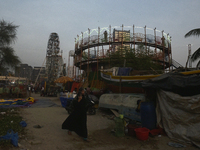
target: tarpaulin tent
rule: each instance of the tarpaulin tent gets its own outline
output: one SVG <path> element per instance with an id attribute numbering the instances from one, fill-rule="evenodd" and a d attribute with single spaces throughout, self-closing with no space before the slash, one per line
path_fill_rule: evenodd
<path id="1" fill-rule="evenodd" d="M 76 89 L 75 88 L 78 90 L 80 86 L 81 83 L 77 82 L 73 82 L 71 89 L 71 93 L 72 92 Z"/>
<path id="2" fill-rule="evenodd" d="M 200 95 L 189 96 L 185 97 L 179 95 L 168 91 L 158 90 L 157 92 L 158 102 L 156 110 L 157 114 L 157 122 L 160 127 L 163 127 L 168 136 L 172 139 L 177 140 L 181 142 L 191 143 L 199 147 L 200 149 Z"/>
<path id="3" fill-rule="evenodd" d="M 144 88 L 148 88 L 161 89 L 166 91 L 170 91 L 174 93 L 176 93 L 182 96 L 190 96 L 200 94 L 200 75 L 196 74 L 190 75 L 185 75 L 178 73 L 168 73 L 152 79 L 146 80 L 142 83 L 142 87 Z"/>
<path id="4" fill-rule="evenodd" d="M 118 74 L 116 75 L 121 76 L 129 76 L 130 72 L 132 68 L 126 67 L 119 67 L 118 70 Z"/>
<path id="5" fill-rule="evenodd" d="M 153 79 L 147 80 L 142 83 L 142 87 L 146 89 L 146 91 L 151 90 L 156 91 L 157 105 L 156 110 L 157 118 L 157 122 L 160 127 L 163 127 L 169 137 L 173 139 L 177 140 L 181 142 L 192 143 L 200 148 L 200 109 L 200 77 L 198 74 L 188 75 L 184 75 L 177 73 L 169 73 L 162 75 Z"/>

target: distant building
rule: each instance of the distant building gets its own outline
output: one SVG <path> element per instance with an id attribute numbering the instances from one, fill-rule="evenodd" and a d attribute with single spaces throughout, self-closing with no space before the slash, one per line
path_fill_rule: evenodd
<path id="1" fill-rule="evenodd" d="M 74 68 L 73 66 L 68 66 L 67 69 L 67 76 L 71 78 L 75 77 L 74 76 L 74 72 L 73 74 Z"/>
<path id="2" fill-rule="evenodd" d="M 35 84 L 36 78 L 38 82 L 41 82 L 45 77 L 45 67 L 34 67 L 33 71 L 32 72 L 32 79 L 31 79 Z"/>
<path id="3" fill-rule="evenodd" d="M 31 80 L 32 70 L 33 70 L 32 66 L 30 66 L 27 64 L 20 64 L 20 66 L 15 68 L 15 76 L 17 77 L 28 78 L 26 79 Z"/>

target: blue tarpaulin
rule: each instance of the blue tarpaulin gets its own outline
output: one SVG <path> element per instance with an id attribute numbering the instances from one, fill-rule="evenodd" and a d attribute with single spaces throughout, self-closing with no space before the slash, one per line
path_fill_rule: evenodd
<path id="1" fill-rule="evenodd" d="M 132 68 L 126 67 L 121 68 L 123 67 L 119 67 L 118 74 L 116 75 L 121 76 L 129 76 L 131 69 Z"/>
<path id="2" fill-rule="evenodd" d="M 17 131 L 15 134 L 14 132 L 11 128 L 10 130 L 8 130 L 6 135 L 0 137 L 0 141 L 3 140 L 11 140 L 11 143 L 16 147 L 18 147 L 18 139 L 19 139 Z"/>

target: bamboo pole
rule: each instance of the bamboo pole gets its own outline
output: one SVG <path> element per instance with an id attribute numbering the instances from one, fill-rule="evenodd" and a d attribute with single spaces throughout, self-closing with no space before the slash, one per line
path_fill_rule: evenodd
<path id="1" fill-rule="evenodd" d="M 155 43 L 155 49 L 156 59 L 157 57 L 157 47 L 156 34 L 156 27 L 154 30 Z"/>
<path id="2" fill-rule="evenodd" d="M 78 53 L 78 62 L 76 63 L 79 63 L 78 71 L 78 75 L 80 75 L 80 71 L 81 59 L 80 55 L 82 54 Z M 79 35 L 77 35 L 77 48 L 78 50 L 78 46 L 79 42 L 78 43 L 79 39 Z"/>
<path id="3" fill-rule="evenodd" d="M 170 41 L 169 51 L 170 49 L 171 59 L 171 63 L 172 61 L 172 56 L 171 43 L 171 36 L 169 41 Z M 172 69 L 173 71 L 173 68 Z"/>
<path id="4" fill-rule="evenodd" d="M 97 80 L 98 78 L 98 72 L 99 68 L 98 70 L 99 66 L 98 67 L 99 64 L 98 63 L 99 59 L 98 61 L 99 49 L 99 41 L 100 31 L 100 27 L 98 27 L 98 41 L 97 54 Z"/>
<path id="5" fill-rule="evenodd" d="M 81 55 L 80 68 L 80 72 L 82 68 L 82 52 L 83 40 L 83 32 L 81 32 L 82 34 L 81 47 Z M 81 77 L 81 81 L 82 83 L 82 79 Z"/>
<path id="6" fill-rule="evenodd" d="M 145 36 L 145 50 L 147 53 L 147 48 L 146 35 L 146 24 L 144 28 Z"/>
<path id="7" fill-rule="evenodd" d="M 169 41 L 167 41 L 168 47 L 168 58 L 169 68 L 169 72 L 171 67 L 170 56 L 169 45 Z M 167 38 L 168 40 L 169 33 L 167 34 Z"/>
<path id="8" fill-rule="evenodd" d="M 109 26 L 109 69 L 110 67 L 110 45 L 111 33 L 111 26 Z"/>
<path id="9" fill-rule="evenodd" d="M 134 24 L 133 26 L 133 35 L 134 47 L 134 54 L 135 52 L 135 37 L 134 28 Z"/>
<path id="10" fill-rule="evenodd" d="M 122 57 L 122 53 L 123 43 L 123 23 L 122 25 L 122 36 L 121 49 L 121 55 Z"/>
<path id="11" fill-rule="evenodd" d="M 164 43 L 165 39 L 163 35 L 164 29 L 162 32 L 162 39 L 163 53 L 163 61 L 164 71 L 165 73 L 165 50 Z"/>
<path id="12" fill-rule="evenodd" d="M 89 83 L 89 61 L 90 55 L 89 57 L 90 53 L 90 47 L 89 49 L 90 38 L 90 29 L 88 27 L 88 55 L 87 68 L 87 78 Z"/>

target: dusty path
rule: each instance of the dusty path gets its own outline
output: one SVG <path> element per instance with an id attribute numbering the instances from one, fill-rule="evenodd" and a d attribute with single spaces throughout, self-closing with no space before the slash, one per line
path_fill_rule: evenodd
<path id="1" fill-rule="evenodd" d="M 88 116 L 88 126 L 89 138 L 92 140 L 89 142 L 85 142 L 78 136 L 74 132 L 71 136 L 67 134 L 67 130 L 62 130 L 61 125 L 68 115 L 66 111 L 61 105 L 59 98 L 39 97 L 39 94 L 31 94 L 36 99 L 40 99 L 38 103 L 42 101 L 46 104 L 42 106 L 37 104 L 32 107 L 22 109 L 22 115 L 24 119 L 28 125 L 26 128 L 28 133 L 25 139 L 19 140 L 20 147 L 14 149 L 18 149 L 41 150 L 72 150 L 76 149 L 81 150 L 94 150 L 92 149 L 101 150 L 134 150 L 159 149 L 172 150 L 178 149 L 168 146 L 167 143 L 171 141 L 168 137 L 164 136 L 151 138 L 151 136 L 148 141 L 140 141 L 133 137 L 127 136 L 119 138 L 114 136 L 111 132 L 114 126 L 114 121 L 109 119 L 107 114 L 99 109 L 96 115 Z M 180 148 L 183 150 L 189 149 L 193 150 L 198 149 L 188 144 L 186 148 Z M 39 125 L 43 128 L 34 128 L 35 125 Z"/>

